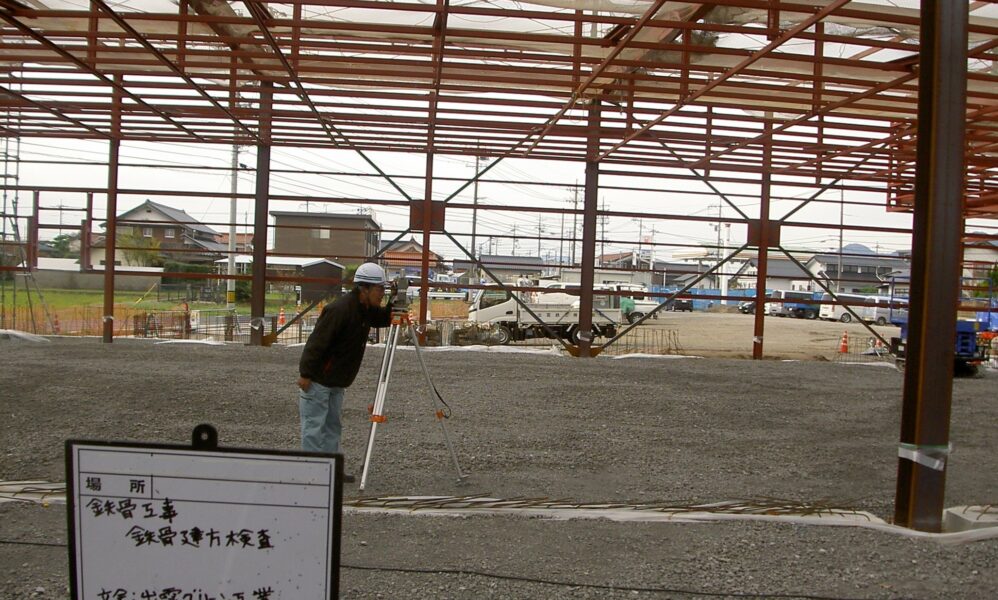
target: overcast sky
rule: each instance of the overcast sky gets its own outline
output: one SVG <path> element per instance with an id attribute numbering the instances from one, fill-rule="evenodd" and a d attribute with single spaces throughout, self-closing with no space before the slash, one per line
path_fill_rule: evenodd
<path id="1" fill-rule="evenodd" d="M 573 217 L 545 214 L 538 224 L 538 213 L 484 210 L 490 205 L 572 208 L 576 200 L 574 184 L 584 182 L 584 164 L 578 163 L 505 159 L 484 178 L 546 183 L 556 185 L 504 184 L 480 183 L 477 228 L 479 251 L 512 255 L 514 242 L 497 236 L 537 236 L 541 227 L 541 256 L 556 257 L 559 251 L 570 257 L 567 245 L 551 238 L 570 237 Z M 301 202 L 271 201 L 270 210 L 354 213 L 363 208 L 364 199 L 404 200 L 403 196 L 377 175 L 365 177 L 303 174 L 301 170 L 373 173 L 354 152 L 334 150 L 273 149 L 272 168 L 300 172 L 271 174 L 271 193 L 302 196 Z M 119 186 L 124 189 L 177 190 L 229 194 L 231 147 L 187 144 L 122 144 L 121 163 L 154 166 L 125 166 L 120 169 Z M 106 169 L 97 163 L 106 161 L 107 143 L 37 139 L 25 139 L 19 147 L 22 160 L 74 161 L 78 165 L 54 165 L 21 162 L 19 177 L 22 185 L 106 186 Z M 700 183 L 650 179 L 602 177 L 601 184 L 610 187 L 631 185 L 660 189 L 655 192 L 631 192 L 608 188 L 600 191 L 601 205 L 609 210 L 655 214 L 718 216 L 718 199 L 688 192 L 709 191 Z M 636 250 L 639 237 L 660 244 L 717 244 L 715 224 L 650 218 L 606 218 L 599 224 L 598 235 L 611 241 L 601 245 L 606 252 Z M 882 195 L 853 193 L 845 210 L 845 224 L 910 228 L 911 216 L 886 212 Z M 210 223 L 227 223 L 229 214 L 229 200 L 159 196 L 149 196 L 152 200 L 186 210 L 193 218 Z M 783 239 L 785 247 L 825 249 L 838 246 L 838 232 L 833 229 L 787 228 Z M 426 161 L 422 155 L 369 155 L 388 174 L 421 176 Z M 886 251 L 905 249 L 910 245 L 909 236 L 845 231 L 845 243 L 856 242 Z M 369 205 L 376 220 L 386 229 L 385 240 L 409 225 L 407 207 Z M 436 176 L 470 178 L 475 170 L 475 157 L 436 156 Z M 793 221 L 838 224 L 840 215 L 837 203 L 813 203 L 793 216 Z M 470 248 L 472 210 L 448 210 L 447 229 Z M 758 216 L 758 186 L 717 185 L 723 192 L 751 196 L 732 200 L 751 217 Z M 44 193 L 42 207 L 84 207 L 83 194 Z M 396 183 L 416 200 L 423 197 L 423 179 L 396 179 Z M 433 236 L 433 250 L 451 258 L 462 255 L 444 236 Z M 433 198 L 443 200 L 461 185 L 459 181 L 436 181 Z M 253 194 L 256 173 L 242 170 L 239 175 L 239 193 Z M 730 237 L 730 246 L 739 246 L 745 238 L 745 227 L 737 224 L 721 230 Z M 146 195 L 119 195 L 119 214 L 143 202 Z M 239 228 L 252 219 L 252 200 L 238 201 Z M 518 240 L 515 254 L 537 256 L 538 241 Z M 307 203 L 307 196 L 356 198 L 357 203 Z M 772 217 L 780 217 L 799 203 L 779 200 L 773 204 Z M 256 164 L 255 149 L 243 147 L 238 161 L 253 169 Z M 773 193 L 809 197 L 814 191 L 778 187 Z M 472 203 L 474 186 L 469 186 L 453 203 Z M 42 217 L 46 223 L 59 223 L 60 212 L 46 209 Z M 105 217 L 105 199 L 95 199 L 95 217 Z M 63 212 L 63 224 L 79 222 L 80 213 Z M 674 248 L 656 246 L 656 257 L 667 258 Z M 820 198 L 838 201 L 839 191 L 828 191 Z M 723 217 L 736 217 L 736 212 L 724 205 Z M 22 214 L 31 197 L 21 195 Z M 578 192 L 578 207 L 582 209 L 582 193 Z M 214 225 L 215 230 L 226 231 L 225 225 Z M 575 222 L 581 232 L 581 218 Z"/>

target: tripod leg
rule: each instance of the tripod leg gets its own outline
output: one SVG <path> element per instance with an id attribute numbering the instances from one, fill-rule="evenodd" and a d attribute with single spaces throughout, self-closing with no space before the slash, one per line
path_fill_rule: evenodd
<path id="1" fill-rule="evenodd" d="M 437 405 L 438 399 L 435 395 L 436 392 L 427 368 L 423 360 L 418 340 L 417 333 L 414 326 L 410 323 L 410 334 L 414 342 L 415 352 L 419 363 L 425 377 L 428 389 L 427 391 L 432 409 L 443 432 L 445 442 L 450 454 L 458 476 L 458 482 L 462 481 L 467 477 L 463 473 L 449 435 L 444 418 L 443 410 Z"/>
<path id="2" fill-rule="evenodd" d="M 371 424 L 368 442 L 363 465 L 359 489 L 363 491 L 366 485 L 374 444 L 377 426 L 379 422 L 384 422 L 384 405 L 400 331 L 400 325 L 392 324 L 386 340 L 385 354 L 383 358 L 375 399 L 370 416 Z"/>

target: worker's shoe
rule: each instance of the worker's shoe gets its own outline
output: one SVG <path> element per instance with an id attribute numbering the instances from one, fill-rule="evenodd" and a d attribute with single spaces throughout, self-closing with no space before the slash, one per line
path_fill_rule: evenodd
<path id="1" fill-rule="evenodd" d="M 356 477 L 352 474 L 343 473 L 343 478 L 342 478 L 344 483 L 355 483 L 356 479 Z"/>

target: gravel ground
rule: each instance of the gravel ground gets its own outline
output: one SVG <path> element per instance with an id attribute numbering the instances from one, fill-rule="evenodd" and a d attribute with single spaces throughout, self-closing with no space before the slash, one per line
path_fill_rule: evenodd
<path id="1" fill-rule="evenodd" d="M 439 390 L 454 410 L 449 426 L 469 481 L 458 487 L 438 428 L 428 408 L 421 372 L 412 350 L 399 351 L 388 401 L 389 422 L 380 430 L 366 495 L 471 495 L 566 498 L 582 502 L 699 503 L 738 499 L 775 499 L 861 509 L 889 519 L 893 504 L 902 379 L 900 373 L 884 367 L 827 363 L 694 359 L 572 359 L 554 355 L 429 351 L 424 356 Z M 867 598 L 993 598 L 998 585 L 998 539 L 954 546 L 862 529 L 750 522 L 696 524 L 565 521 L 509 516 L 452 518 L 349 513 L 344 516 L 341 587 L 343 598 L 686 598 L 708 596 Z M 63 442 L 70 438 L 186 443 L 195 424 L 213 423 L 225 446 L 294 449 L 298 441 L 294 380 L 300 348 L 164 344 L 122 339 L 106 346 L 93 339 L 58 338 L 47 344 L 1 341 L 0 401 L 5 413 L 0 480 L 65 480 Z M 0 598 L 68 598 L 65 517 L 62 508 L 0 503 Z M 998 503 L 998 453 L 996 373 L 955 382 L 951 434 L 955 448 L 947 474 L 947 506 Z M 347 393 L 344 445 L 348 470 L 359 471 L 367 430 L 365 405 L 373 398 L 381 349 L 370 348 L 360 378 Z M 347 499 L 360 495 L 355 484 L 344 491 Z"/>

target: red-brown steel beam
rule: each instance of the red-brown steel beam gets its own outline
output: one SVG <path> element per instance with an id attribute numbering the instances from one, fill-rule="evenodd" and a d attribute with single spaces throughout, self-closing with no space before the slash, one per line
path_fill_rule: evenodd
<path id="1" fill-rule="evenodd" d="M 753 360 L 759 360 L 763 358 L 764 342 L 764 330 L 766 287 L 766 283 L 768 275 L 768 251 L 771 244 L 770 235 L 770 215 L 771 175 L 769 167 L 771 156 L 771 137 L 766 137 L 763 141 L 764 150 L 763 159 L 763 172 L 760 184 L 760 217 L 758 223 L 759 233 L 757 257 L 757 269 L 754 320 L 753 339 Z M 771 127 L 771 122 L 767 117 L 765 124 L 767 129 Z"/>
<path id="2" fill-rule="evenodd" d="M 176 122 L 173 118 L 154 106 L 148 104 L 140 97 L 129 91 L 124 85 L 122 80 L 113 79 L 98 70 L 57 45 L 46 37 L 21 22 L 8 13 L 0 11 L 0 17 L 16 28 L 22 33 L 32 38 L 50 50 L 58 54 L 82 70 L 99 79 L 128 97 L 137 103 L 143 105 L 166 121 L 198 140 L 204 142 L 203 138 L 180 123 Z"/>
<path id="3" fill-rule="evenodd" d="M 122 17 L 113 10 L 102 0 L 90 0 L 92 6 L 97 6 L 103 11 L 120 27 L 164 65 L 177 77 L 181 78 L 189 87 L 209 102 L 217 109 L 223 112 L 233 123 L 244 131 L 253 139 L 260 142 L 256 132 L 251 129 L 222 104 L 212 96 L 148 41 Z M 178 41 L 178 56 L 180 48 Z"/>
<path id="4" fill-rule="evenodd" d="M 273 100 L 269 82 L 262 82 L 259 103 L 259 136 L 260 142 L 257 146 L 253 233 L 253 255 L 250 306 L 251 313 L 250 344 L 256 346 L 263 345 L 265 332 L 265 306 L 267 275 L 268 208 L 270 197 L 270 166 L 271 154 L 270 131 L 272 125 L 270 114 Z"/>
<path id="5" fill-rule="evenodd" d="M 120 149 L 120 141 L 119 134 L 121 114 L 121 93 L 119 87 L 115 87 L 111 129 L 113 135 L 109 143 L 109 153 L 107 173 L 108 179 L 106 194 L 106 232 L 103 291 L 102 343 L 112 343 L 114 331 L 115 260 L 116 256 L 115 249 L 117 245 L 117 204 Z M 83 265 L 85 269 L 90 265 Z"/>
<path id="6" fill-rule="evenodd" d="M 626 136 L 619 142 L 601 155 L 601 159 L 611 154 L 628 142 L 655 126 L 661 123 L 683 106 L 689 104 L 766 55 L 812 25 L 850 1 L 851 0 L 833 0 L 830 4 L 785 32 L 775 40 L 736 65 L 717 78 L 680 101 L 676 105 L 635 132 Z"/>
<path id="7" fill-rule="evenodd" d="M 577 356 L 588 357 L 597 355 L 592 352 L 593 334 L 592 329 L 593 295 L 596 246 L 596 238 L 600 165 L 598 159 L 601 137 L 601 106 L 598 100 L 592 102 L 589 108 L 588 123 L 589 129 L 586 160 L 582 233 L 582 258 L 580 266 L 580 301 L 578 331 Z"/>
<path id="8" fill-rule="evenodd" d="M 425 169 L 424 197 L 422 203 L 422 239 L 420 301 L 420 323 L 424 324 L 428 323 L 429 307 L 429 289 L 430 249 L 432 225 L 433 189 L 436 119 L 438 107 L 438 89 L 443 68 L 446 38 L 449 0 L 436 0 L 437 11 L 434 24 L 434 43 L 433 86 L 430 92 L 428 111 Z"/>
<path id="9" fill-rule="evenodd" d="M 36 101 L 10 89 L 5 87 L 0 87 L 0 94 L 6 94 L 20 101 L 28 104 L 42 111 L 52 114 L 60 119 L 73 123 L 101 137 L 106 139 L 111 137 L 109 133 L 101 131 L 79 120 L 65 114 L 59 109 Z"/>
<path id="10" fill-rule="evenodd" d="M 267 39 L 272 49 L 297 88 L 300 98 L 306 103 L 329 137 L 335 147 L 344 146 L 354 150 L 366 162 L 380 174 L 383 178 L 406 198 L 412 202 L 411 197 L 362 151 L 354 146 L 348 138 L 338 131 L 337 127 L 319 112 L 293 67 L 287 60 L 267 26 L 267 21 L 270 17 L 256 0 L 243 0 L 261 31 Z M 339 137 L 343 142 L 337 141 Z"/>
<path id="11" fill-rule="evenodd" d="M 533 151 L 545 136 L 549 133 L 551 129 L 583 96 L 589 87 L 611 64 L 621 52 L 627 48 L 627 44 L 640 32 L 655 13 L 659 10 L 666 0 L 655 0 L 625 36 L 602 61 L 592 70 L 587 78 L 573 90 L 569 99 L 561 109 L 548 119 L 536 139 L 527 150 L 528 154 Z"/>
<path id="12" fill-rule="evenodd" d="M 854 94 L 846 98 L 811 111 L 807 114 L 785 123 L 773 130 L 772 135 L 809 120 L 815 116 L 827 114 L 832 111 L 870 96 L 878 94 L 886 90 L 896 88 L 919 75 L 914 71 L 910 74 L 901 76 L 889 82 L 885 82 L 871 88 L 865 92 Z M 736 149 L 740 147 L 754 144 L 759 141 L 759 137 L 748 140 L 704 158 L 693 165 L 695 167 Z M 974 49 L 972 55 L 979 55 L 991 47 L 998 44 L 998 39 L 993 42 L 984 44 Z M 822 64 L 816 61 L 815 85 L 818 85 L 818 78 L 817 65 Z M 783 172 L 793 170 L 793 166 L 776 171 Z M 856 151 L 850 148 L 849 152 Z"/>
<path id="13" fill-rule="evenodd" d="M 918 153 L 908 326 L 894 523 L 918 530 L 936 532 L 941 530 L 945 492 L 945 480 L 950 441 L 949 436 L 961 252 L 964 145 L 965 96 L 967 53 L 967 4 L 941 0 L 922 0 Z"/>

